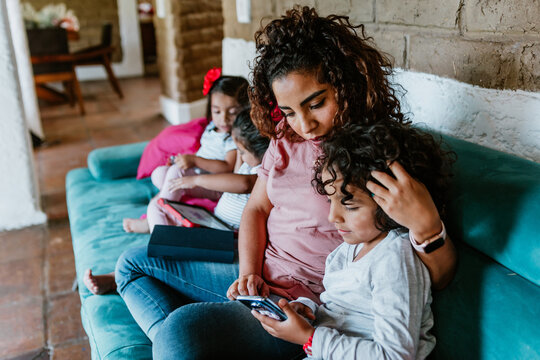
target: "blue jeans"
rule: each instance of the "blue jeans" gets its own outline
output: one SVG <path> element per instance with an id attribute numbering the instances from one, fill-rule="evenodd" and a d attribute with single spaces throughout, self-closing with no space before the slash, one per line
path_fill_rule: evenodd
<path id="1" fill-rule="evenodd" d="M 153 343 L 160 326 L 170 313 L 181 306 L 193 302 L 227 302 L 226 293 L 229 287 L 238 277 L 238 266 L 237 261 L 233 264 L 217 263 L 197 261 L 178 261 L 147 257 L 147 246 L 128 250 L 122 254 L 117 263 L 115 274 L 117 289 L 137 323 Z"/>
<path id="2" fill-rule="evenodd" d="M 240 303 L 234 301 L 223 303 L 196 303 L 185 305 L 171 313 L 161 325 L 153 343 L 153 360 L 207 359 L 302 359 L 306 356 L 300 345 L 296 345 L 273 337 L 264 330 L 257 319 L 252 316 L 249 309 Z"/>

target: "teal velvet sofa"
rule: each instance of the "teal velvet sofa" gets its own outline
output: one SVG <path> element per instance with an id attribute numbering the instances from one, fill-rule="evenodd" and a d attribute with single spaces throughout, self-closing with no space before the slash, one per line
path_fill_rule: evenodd
<path id="1" fill-rule="evenodd" d="M 459 257 L 457 272 L 454 280 L 445 290 L 434 292 L 435 331 L 437 338 L 434 359 L 540 359 L 540 194 L 540 164 L 525 160 L 460 140 L 444 137 L 448 145 L 457 153 L 447 227 L 457 246 Z M 139 217 L 156 191 L 148 179 L 135 181 L 137 165 L 145 144 L 140 143 L 94 150 L 88 157 L 88 168 L 76 169 L 68 173 L 66 182 L 68 207 L 81 303 L 82 322 L 90 341 L 93 359 L 151 359 L 151 343 L 137 326 L 119 295 L 115 294 L 95 296 L 86 289 L 82 278 L 86 268 L 92 268 L 96 274 L 113 271 L 118 257 L 126 248 L 146 244 L 150 236 L 125 233 L 122 228 L 122 217 Z"/>

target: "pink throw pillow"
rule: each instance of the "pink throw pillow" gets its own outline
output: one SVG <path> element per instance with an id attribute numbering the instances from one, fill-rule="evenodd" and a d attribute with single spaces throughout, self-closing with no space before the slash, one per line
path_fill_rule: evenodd
<path id="1" fill-rule="evenodd" d="M 184 124 L 169 126 L 162 131 L 153 139 L 146 146 L 141 157 L 137 172 L 137 179 L 141 179 L 150 176 L 153 170 L 157 167 L 166 164 L 169 157 L 180 153 L 193 154 L 200 148 L 200 139 L 208 123 L 207 118 L 201 118 L 192 120 Z"/>

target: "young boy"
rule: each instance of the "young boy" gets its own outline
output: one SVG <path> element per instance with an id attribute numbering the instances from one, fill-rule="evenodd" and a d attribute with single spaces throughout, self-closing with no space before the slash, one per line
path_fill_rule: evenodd
<path id="1" fill-rule="evenodd" d="M 391 219 L 392 205 L 385 202 L 385 195 L 394 190 L 393 184 L 402 180 L 404 170 L 424 185 L 423 191 L 430 192 L 441 214 L 443 195 L 448 177 L 446 155 L 430 135 L 420 132 L 407 124 L 381 123 L 370 127 L 355 125 L 348 126 L 322 143 L 322 154 L 316 166 L 314 183 L 319 193 L 328 197 L 330 204 L 329 220 L 334 223 L 345 242 L 327 257 L 323 284 L 325 289 L 320 298 L 322 306 L 304 297 L 290 303 L 282 298 L 278 303 L 289 319 L 280 322 L 253 311 L 254 315 L 271 335 L 298 344 L 304 344 L 304 349 L 310 358 L 327 359 L 375 359 L 390 358 L 425 359 L 435 346 L 435 339 L 429 332 L 433 325 L 433 316 L 430 308 L 431 298 L 429 272 L 415 254 L 411 244 L 428 251 L 440 246 L 446 236 L 442 221 L 440 235 L 429 241 L 432 245 L 417 246 L 413 234 L 399 224 L 399 219 Z M 403 193 L 401 201 L 407 201 L 408 195 Z M 422 216 L 412 213 L 408 216 Z"/>

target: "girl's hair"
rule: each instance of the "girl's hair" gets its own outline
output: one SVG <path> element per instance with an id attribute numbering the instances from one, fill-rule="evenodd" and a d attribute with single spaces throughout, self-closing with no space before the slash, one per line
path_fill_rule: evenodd
<path id="1" fill-rule="evenodd" d="M 393 177 L 388 165 L 397 160 L 411 177 L 424 184 L 431 195 L 442 218 L 445 211 L 446 192 L 451 174 L 450 170 L 455 156 L 453 152 L 442 149 L 440 141 L 436 141 L 433 136 L 409 125 L 396 122 L 382 122 L 368 126 L 353 124 L 345 125 L 340 131 L 336 131 L 321 144 L 322 154 L 318 159 L 315 166 L 315 174 L 312 182 L 318 193 L 324 195 L 329 195 L 325 189 L 326 186 L 332 184 L 339 178 L 344 180 L 339 190 L 344 196 L 340 203 L 345 204 L 353 198 L 352 193 L 346 190 L 348 185 L 358 188 L 363 191 L 370 193 L 365 184 L 370 180 L 382 185 L 370 175 L 373 170 L 383 171 Z M 391 219 L 378 205 L 375 215 L 375 226 L 382 231 L 387 231 L 403 227 Z M 325 181 L 321 180 L 323 171 L 327 172 L 330 178 Z"/>
<path id="2" fill-rule="evenodd" d="M 397 97 L 387 78 L 392 72 L 391 61 L 373 46 L 372 38 L 366 37 L 363 25 L 353 26 L 347 16 L 332 15 L 320 18 L 314 9 L 307 7 L 295 7 L 280 18 L 271 22 L 255 34 L 256 48 L 258 55 L 255 60 L 253 72 L 253 84 L 250 88 L 249 94 L 252 108 L 252 118 L 262 134 L 274 138 L 285 135 L 290 139 L 294 138 L 292 131 L 288 126 L 276 127 L 271 115 L 276 106 L 277 102 L 272 90 L 273 81 L 294 72 L 316 76 L 319 82 L 330 84 L 336 91 L 338 110 L 334 120 L 336 130 L 347 122 L 352 121 L 363 124 L 372 124 L 381 119 L 390 119 L 400 122 L 405 121 Z"/>
<path id="3" fill-rule="evenodd" d="M 245 109 L 238 114 L 232 126 L 232 131 L 236 139 L 241 142 L 243 146 L 259 160 L 261 160 L 270 143 L 270 139 L 266 137 L 262 136 L 250 118 L 250 109 Z"/>
<path id="4" fill-rule="evenodd" d="M 248 83 L 246 79 L 242 77 L 234 76 L 221 76 L 213 83 L 207 95 L 208 100 L 207 101 L 206 117 L 208 121 L 211 121 L 211 104 L 212 94 L 218 92 L 223 94 L 234 98 L 238 103 L 241 109 L 245 108 L 249 106 L 249 100 L 247 91 L 248 87 Z"/>

